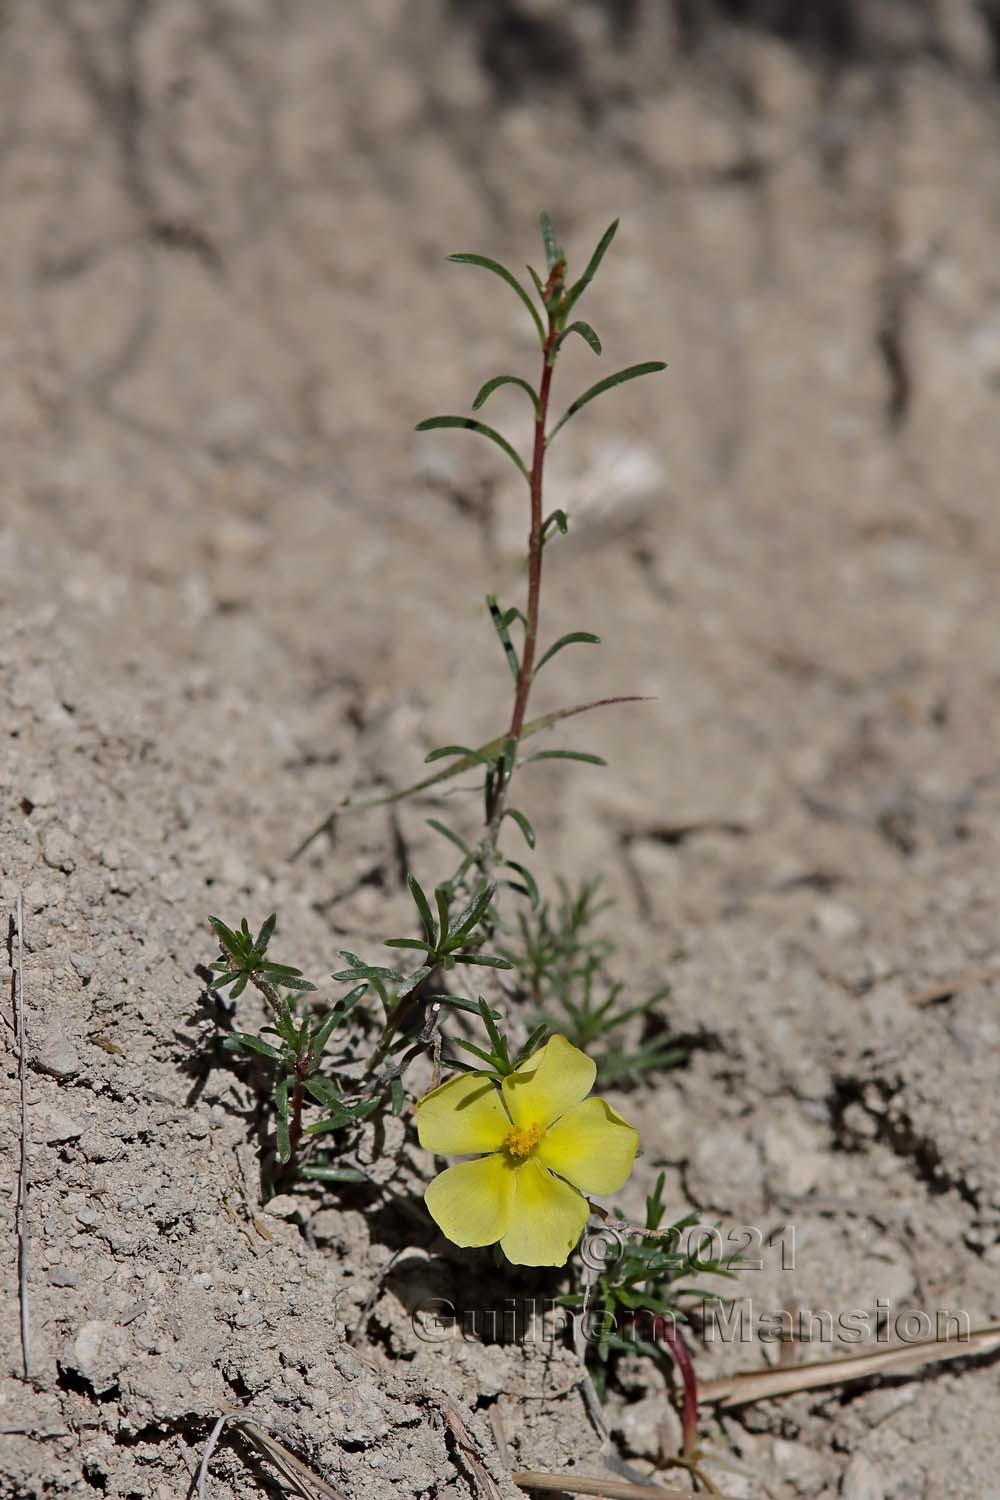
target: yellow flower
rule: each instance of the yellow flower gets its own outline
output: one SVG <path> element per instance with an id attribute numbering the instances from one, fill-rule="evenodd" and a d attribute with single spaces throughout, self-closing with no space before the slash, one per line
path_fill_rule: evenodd
<path id="1" fill-rule="evenodd" d="M 596 1063 L 558 1034 L 498 1084 L 482 1075 L 462 1074 L 424 1096 L 415 1107 L 421 1147 L 441 1155 L 491 1154 L 449 1167 L 432 1181 L 424 1194 L 429 1213 L 449 1240 L 462 1247 L 487 1245 L 498 1241 L 509 1262 L 525 1265 L 563 1265 L 579 1239 L 590 1212 L 584 1193 L 603 1195 L 618 1191 L 630 1177 L 640 1135 L 602 1098 L 587 1098 L 596 1078 Z"/>

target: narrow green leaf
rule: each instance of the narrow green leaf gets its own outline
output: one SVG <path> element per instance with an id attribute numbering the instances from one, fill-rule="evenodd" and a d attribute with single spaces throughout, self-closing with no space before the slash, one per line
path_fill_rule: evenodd
<path id="1" fill-rule="evenodd" d="M 560 348 L 569 335 L 575 332 L 584 340 L 596 355 L 601 355 L 602 351 L 601 342 L 595 330 L 588 323 L 578 320 L 569 325 L 558 338 L 556 345 L 556 351 Z"/>
<path id="2" fill-rule="evenodd" d="M 357 955 L 347 950 L 339 950 L 338 956 L 342 957 L 351 965 L 350 969 L 334 973 L 331 977 L 338 981 L 345 982 L 358 978 L 372 979 L 376 977 L 384 979 L 394 980 L 399 978 L 399 973 L 396 969 L 370 965 L 366 963 Z"/>
<path id="3" fill-rule="evenodd" d="M 276 1139 L 278 1160 L 283 1165 L 287 1164 L 291 1155 L 291 1148 L 289 1126 L 289 1096 L 290 1078 L 288 1074 L 284 1074 L 278 1080 L 275 1091 L 276 1111 Z"/>
<path id="4" fill-rule="evenodd" d="M 650 361 L 629 367 L 603 379 L 591 387 L 572 403 L 548 435 L 545 443 L 550 444 L 560 429 L 584 406 L 601 394 L 619 385 L 644 375 L 661 371 L 667 367 L 663 361 Z"/>
<path id="5" fill-rule="evenodd" d="M 364 1183 L 370 1180 L 367 1174 L 359 1169 L 350 1167 L 331 1167 L 316 1165 L 302 1167 L 300 1174 L 303 1178 L 322 1182 L 335 1183 Z"/>
<path id="6" fill-rule="evenodd" d="M 297 1038 L 297 1028 L 295 1020 L 287 1002 L 283 999 L 281 1016 L 276 1021 L 276 1032 L 291 1048 L 295 1049 Z"/>
<path id="7" fill-rule="evenodd" d="M 304 1081 L 304 1086 L 306 1090 L 315 1101 L 325 1108 L 339 1109 L 343 1107 L 341 1095 L 330 1079 L 323 1075 L 316 1073 Z"/>
<path id="8" fill-rule="evenodd" d="M 451 955 L 456 963 L 508 970 L 514 967 L 512 963 L 502 958 L 484 955 L 458 952 Z"/>
<path id="9" fill-rule="evenodd" d="M 397 1005 L 420 986 L 432 970 L 432 965 L 426 963 L 414 971 L 401 982 L 396 991 L 395 1000 Z"/>
<path id="10" fill-rule="evenodd" d="M 466 937 L 480 922 L 492 899 L 496 887 L 492 884 L 486 884 L 476 895 L 465 909 L 459 916 L 449 932 L 449 940 Z"/>
<path id="11" fill-rule="evenodd" d="M 558 639 L 552 646 L 547 649 L 537 663 L 534 669 L 534 674 L 538 673 L 542 666 L 567 645 L 577 643 L 600 644 L 600 637 L 590 632 L 577 631 L 566 634 Z"/>
<path id="12" fill-rule="evenodd" d="M 520 676 L 520 663 L 517 652 L 509 633 L 510 611 L 502 614 L 495 596 L 489 595 L 487 599 L 491 620 L 499 638 L 516 685 Z"/>
<path id="13" fill-rule="evenodd" d="M 385 940 L 383 946 L 389 946 L 394 948 L 410 950 L 421 950 L 429 954 L 435 952 L 435 945 L 420 940 L 405 938 Z"/>
<path id="14" fill-rule="evenodd" d="M 402 789 L 355 800 L 344 798 L 335 811 L 336 815 L 358 812 L 380 806 L 391 805 L 427 791 L 431 788 L 462 773 L 477 764 L 494 765 L 509 735 L 505 733 L 487 742 L 474 751 L 459 752 L 455 747 L 448 747 L 445 753 L 459 755 L 454 764 Z M 524 725 L 521 736 L 522 741 L 550 727 L 561 720 L 599 707 L 627 702 L 648 701 L 640 695 L 620 695 L 555 711 L 531 720 Z M 299 846 L 298 854 L 328 827 L 331 814 Z M 432 753 L 434 758 L 440 758 L 442 751 Z"/>
<path id="15" fill-rule="evenodd" d="M 526 290 L 506 267 L 495 261 L 482 255 L 467 253 L 457 253 L 447 257 L 451 262 L 474 265 L 493 272 L 508 284 L 523 302 L 532 318 L 541 343 L 544 343 L 545 333 L 542 321 Z"/>
<path id="16" fill-rule="evenodd" d="M 488 398 L 495 390 L 504 385 L 514 385 L 524 390 L 531 401 L 536 416 L 540 415 L 540 403 L 537 395 L 530 383 L 521 377 L 509 375 L 500 375 L 490 379 L 481 387 L 472 405 L 474 411 L 479 410 Z"/>
<path id="17" fill-rule="evenodd" d="M 381 1102 L 380 1098 L 372 1098 L 351 1106 L 351 1114 L 354 1122 L 360 1122 L 366 1119 L 380 1108 Z"/>
<path id="18" fill-rule="evenodd" d="M 560 315 L 564 317 L 567 315 L 593 279 L 607 250 L 611 243 L 619 226 L 617 218 L 607 229 L 598 244 L 583 274 L 568 291 L 560 308 Z"/>
<path id="19" fill-rule="evenodd" d="M 311 992 L 316 990 L 316 985 L 297 974 L 272 973 L 270 966 L 262 966 L 260 971 L 264 976 L 272 979 L 275 984 L 299 993 Z"/>
<path id="20" fill-rule="evenodd" d="M 498 1060 L 494 1055 L 487 1052 L 483 1049 L 464 1039 L 460 1038 L 453 1038 L 453 1044 L 475 1056 L 492 1067 L 496 1066 Z"/>
<path id="21" fill-rule="evenodd" d="M 449 934 L 450 910 L 453 892 L 451 886 L 445 882 L 438 885 L 435 889 L 435 899 L 438 913 L 441 939 L 445 940 Z"/>
<path id="22" fill-rule="evenodd" d="M 412 874 L 407 873 L 407 884 L 412 898 L 417 908 L 427 941 L 432 949 L 437 945 L 437 927 L 432 916 L 428 900 L 420 884 Z"/>
<path id="23" fill-rule="evenodd" d="M 262 925 L 254 944 L 256 951 L 262 954 L 266 950 L 274 931 L 277 919 L 276 913 L 272 913 Z"/>
<path id="24" fill-rule="evenodd" d="M 257 1037 L 250 1034 L 236 1032 L 232 1037 L 227 1039 L 235 1042 L 239 1048 L 248 1050 L 266 1057 L 272 1061 L 281 1061 L 282 1055 L 279 1050 Z"/>
<path id="25" fill-rule="evenodd" d="M 402 1115 L 405 1105 L 405 1094 L 401 1078 L 397 1076 L 390 1079 L 390 1106 L 392 1115 L 397 1118 Z"/>
<path id="26" fill-rule="evenodd" d="M 300 1175 L 304 1178 L 309 1178 L 311 1182 L 368 1182 L 372 1181 L 366 1171 L 362 1173 L 360 1167 L 302 1167 Z"/>
<path id="27" fill-rule="evenodd" d="M 494 1015 L 484 997 L 480 996 L 478 1000 L 479 1011 L 490 1041 L 496 1055 L 501 1056 L 503 1052 L 503 1040 L 495 1021 Z"/>
<path id="28" fill-rule="evenodd" d="M 533 908 L 537 908 L 540 899 L 538 887 L 534 877 L 524 865 L 516 861 L 507 859 L 504 863 L 504 867 L 512 869 L 520 876 L 526 887 Z"/>
<path id="29" fill-rule="evenodd" d="M 448 840 L 458 848 L 462 854 L 469 858 L 473 857 L 473 852 L 468 845 L 460 836 L 439 820 L 434 818 L 425 819 L 426 824 L 440 835 Z"/>
<path id="30" fill-rule="evenodd" d="M 303 1133 L 309 1136 L 316 1136 L 326 1134 L 354 1123 L 354 1116 L 352 1112 L 340 1103 L 337 1107 L 333 1108 L 328 1116 L 321 1120 L 309 1125 Z"/>
<path id="31" fill-rule="evenodd" d="M 558 759 L 570 760 L 603 766 L 608 764 L 602 757 L 593 754 L 569 750 L 549 750 L 534 753 L 526 757 L 521 761 L 522 765 L 535 761 Z"/>
<path id="32" fill-rule="evenodd" d="M 468 1074 L 474 1074 L 481 1076 L 499 1077 L 495 1069 L 490 1070 L 489 1073 L 474 1064 L 464 1061 L 452 1055 L 444 1054 L 441 1059 L 445 1071 L 453 1070 Z"/>
<path id="33" fill-rule="evenodd" d="M 243 993 L 247 986 L 249 976 L 245 973 L 241 973 L 238 977 L 229 995 L 229 1000 L 235 1000 Z"/>
<path id="34" fill-rule="evenodd" d="M 438 994 L 427 998 L 448 1008 L 459 1010 L 476 1015 L 481 1015 L 479 1004 L 464 997 L 445 994 Z"/>
<path id="35" fill-rule="evenodd" d="M 337 1002 L 313 1033 L 311 1046 L 318 1057 L 323 1053 L 334 1031 L 343 1023 L 367 990 L 367 983 L 362 982 Z"/>
<path id="36" fill-rule="evenodd" d="M 568 530 L 568 518 L 564 510 L 556 509 L 547 516 L 542 524 L 541 537 L 543 547 L 550 538 L 553 528 L 557 530 L 564 536 Z"/>
<path id="37" fill-rule="evenodd" d="M 390 1000 L 388 992 L 383 981 L 376 977 L 372 977 L 371 984 L 378 996 L 384 1012 L 387 1018 L 391 1013 L 393 1008 L 393 1002 Z"/>
<path id="38" fill-rule="evenodd" d="M 550 1029 L 548 1022 L 542 1022 L 533 1030 L 518 1053 L 518 1062 L 531 1056 L 538 1048 Z"/>
<path id="39" fill-rule="evenodd" d="M 462 429 L 474 432 L 487 438 L 496 444 L 513 462 L 526 482 L 530 483 L 529 473 L 521 457 L 507 440 L 493 428 L 472 418 L 452 415 L 443 415 L 427 419 L 417 424 L 414 431 L 421 432 L 439 429 Z"/>
<path id="40" fill-rule="evenodd" d="M 212 990 L 220 990 L 225 988 L 240 977 L 240 971 L 235 971 L 231 970 L 214 977 L 211 981 L 209 987 Z"/>
<path id="41" fill-rule="evenodd" d="M 535 269 L 528 264 L 527 270 L 537 293 L 544 306 L 544 284 Z"/>
<path id="42" fill-rule="evenodd" d="M 459 757 L 469 764 L 481 763 L 490 766 L 494 764 L 495 757 L 486 753 L 481 749 L 474 749 L 458 745 L 447 745 L 434 750 L 425 757 L 425 764 L 429 764 L 444 758 Z"/>
<path id="43" fill-rule="evenodd" d="M 239 937 L 226 924 L 216 917 L 210 915 L 209 922 L 211 927 L 226 949 L 231 951 L 239 949 Z"/>
<path id="44" fill-rule="evenodd" d="M 529 820 L 523 812 L 513 808 L 506 808 L 502 814 L 501 821 L 505 818 L 511 818 L 518 826 L 529 848 L 534 849 L 536 842 L 534 830 Z"/>
<path id="45" fill-rule="evenodd" d="M 301 976 L 302 971 L 293 966 L 265 960 L 254 966 L 256 972 L 279 977 L 289 976 L 294 977 Z"/>
<path id="46" fill-rule="evenodd" d="M 550 272 L 559 259 L 560 254 L 550 219 L 547 212 L 543 211 L 540 215 L 540 224 L 545 252 L 547 267 Z"/>

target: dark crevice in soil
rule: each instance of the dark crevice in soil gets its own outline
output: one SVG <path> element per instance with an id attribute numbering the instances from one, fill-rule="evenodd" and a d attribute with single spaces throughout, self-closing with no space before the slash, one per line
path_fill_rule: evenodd
<path id="1" fill-rule="evenodd" d="M 900 1084 L 885 1079 L 863 1080 L 852 1076 L 834 1079 L 833 1091 L 828 1101 L 835 1150 L 855 1154 L 864 1152 L 872 1142 L 887 1146 L 893 1153 L 913 1166 L 915 1176 L 934 1197 L 953 1191 L 967 1204 L 978 1211 L 980 1207 L 979 1195 L 960 1174 L 948 1169 L 935 1140 L 917 1129 L 909 1115 L 897 1106 Z M 875 1125 L 875 1132 L 870 1137 L 853 1129 L 847 1119 L 848 1107 L 858 1105 Z M 872 1101 L 872 1090 L 877 1091 L 878 1103 Z"/>
<path id="2" fill-rule="evenodd" d="M 120 1396 L 120 1389 L 117 1382 L 108 1390 L 97 1393 L 89 1381 L 77 1371 L 59 1365 L 56 1380 L 58 1388 L 68 1394 L 78 1395 L 93 1403 L 100 1405 L 116 1402 Z"/>

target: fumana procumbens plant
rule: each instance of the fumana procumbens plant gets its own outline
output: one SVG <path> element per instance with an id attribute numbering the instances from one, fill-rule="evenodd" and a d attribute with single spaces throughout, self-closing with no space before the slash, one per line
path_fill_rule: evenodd
<path id="1" fill-rule="evenodd" d="M 598 707 L 637 701 L 618 695 L 530 716 L 533 686 L 565 648 L 599 643 L 591 631 L 575 628 L 550 641 L 542 633 L 542 584 L 546 552 L 569 528 L 564 508 L 545 509 L 544 486 L 546 455 L 567 424 L 598 397 L 666 367 L 659 359 L 626 366 L 586 387 L 553 419 L 555 365 L 568 340 L 577 338 L 599 357 L 601 338 L 577 313 L 617 233 L 612 222 L 575 280 L 547 215 L 541 215 L 544 273 L 528 266 L 529 286 L 489 256 L 461 252 L 450 260 L 491 273 L 516 294 L 538 337 L 536 380 L 505 372 L 488 377 L 472 398 L 471 415 L 439 414 L 419 423 L 417 432 L 453 429 L 487 440 L 514 468 L 528 490 L 527 587 L 517 604 L 487 595 L 487 614 L 512 678 L 512 699 L 504 727 L 486 744 L 448 743 L 430 752 L 428 774 L 399 792 L 343 801 L 300 845 L 295 857 L 348 813 L 430 792 L 455 776 L 478 773 L 482 794 L 482 821 L 472 833 L 433 817 L 426 820 L 453 851 L 452 872 L 428 890 L 411 871 L 407 879 L 415 920 L 413 933 L 384 940 L 397 961 L 378 963 L 345 950 L 333 979 L 347 991 L 320 1010 L 301 971 L 267 958 L 275 917 L 254 937 L 245 918 L 238 928 L 210 919 L 221 950 L 211 985 L 235 1000 L 249 984 L 263 997 L 269 1014 L 259 1033 L 233 1031 L 226 1045 L 270 1067 L 275 1123 L 271 1182 L 301 1177 L 334 1183 L 360 1180 L 350 1146 L 366 1120 L 382 1111 L 410 1116 L 405 1072 L 417 1056 L 431 1055 L 436 1086 L 415 1104 L 420 1142 L 431 1152 L 479 1158 L 446 1169 L 427 1187 L 427 1207 L 447 1237 L 460 1246 L 497 1245 L 514 1264 L 563 1265 L 593 1211 L 587 1194 L 617 1192 L 632 1171 L 639 1135 L 604 1099 L 589 1096 L 594 1083 L 635 1082 L 680 1060 L 655 1023 L 666 988 L 630 1005 L 606 967 L 611 945 L 595 935 L 596 883 L 560 884 L 558 902 L 544 901 L 528 862 L 536 842 L 534 826 L 513 795 L 525 767 L 549 760 L 603 765 L 599 756 L 575 748 L 535 748 L 541 732 Z M 646 1230 L 595 1288 L 576 1273 L 566 1304 L 577 1307 L 591 1294 L 611 1318 L 645 1307 L 657 1316 L 678 1303 L 674 1285 L 689 1269 L 656 1238 L 663 1212 L 662 1175 L 648 1203 Z M 520 391 L 531 408 L 532 440 L 526 455 L 478 414 L 505 385 Z M 628 1022 L 651 1024 L 654 1035 L 630 1050 L 620 1039 Z M 610 1333 L 596 1353 L 602 1369 L 616 1348 Z M 491 999 L 466 982 L 480 973 Z"/>

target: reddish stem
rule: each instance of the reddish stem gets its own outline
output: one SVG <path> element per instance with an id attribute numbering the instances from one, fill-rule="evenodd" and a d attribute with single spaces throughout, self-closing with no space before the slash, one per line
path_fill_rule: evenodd
<path id="1" fill-rule="evenodd" d="M 549 312 L 547 333 L 542 349 L 543 361 L 535 419 L 532 459 L 529 481 L 530 491 L 530 517 L 527 602 L 525 635 L 508 736 L 516 745 L 520 740 L 525 720 L 532 681 L 538 636 L 543 550 L 543 523 L 542 500 L 547 421 L 554 365 L 554 351 L 560 332 L 553 312 Z M 506 799 L 506 786 L 500 785 L 490 820 L 490 833 L 495 842 Z M 548 303 L 561 285 L 565 270 L 565 262 L 559 261 L 552 268 L 545 290 L 545 298 Z"/>
<path id="2" fill-rule="evenodd" d="M 539 401 L 535 424 L 532 464 L 530 476 L 530 499 L 531 515 L 529 539 L 529 564 L 526 632 L 509 733 L 510 739 L 519 740 L 525 719 L 532 678 L 538 631 L 543 549 L 542 530 L 542 498 L 545 445 L 545 431 L 554 365 L 551 361 L 551 349 L 557 331 L 551 327 L 543 351 L 543 369 L 539 389 Z"/>
<path id="3" fill-rule="evenodd" d="M 698 1391 L 696 1375 L 690 1354 L 682 1339 L 668 1319 L 663 1319 L 661 1332 L 663 1340 L 669 1348 L 681 1376 L 684 1392 L 682 1415 L 683 1444 L 682 1457 L 689 1462 L 696 1458 L 698 1443 Z"/>

